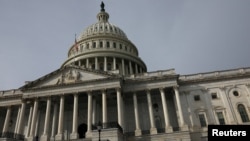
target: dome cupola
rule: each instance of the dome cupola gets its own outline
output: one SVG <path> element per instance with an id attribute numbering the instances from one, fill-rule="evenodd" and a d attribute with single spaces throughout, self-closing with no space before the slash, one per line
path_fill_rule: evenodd
<path id="1" fill-rule="evenodd" d="M 129 75 L 133 74 L 146 72 L 147 68 L 144 62 L 139 58 L 139 54 L 137 49 L 135 45 L 129 40 L 124 32 L 117 26 L 109 22 L 109 14 L 105 10 L 105 6 L 102 1 L 101 5 L 101 9 L 97 16 L 97 23 L 95 23 L 86 28 L 75 40 L 75 42 L 70 48 L 68 52 L 68 59 L 61 66 L 73 65 L 82 66 L 80 67 L 91 69 L 116 73 L 123 75 Z"/>

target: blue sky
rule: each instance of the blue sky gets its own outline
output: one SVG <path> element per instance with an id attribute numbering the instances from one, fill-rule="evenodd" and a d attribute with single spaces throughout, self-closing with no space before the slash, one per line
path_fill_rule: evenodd
<path id="1" fill-rule="evenodd" d="M 139 51 L 139 55 L 145 62 L 149 71 L 165 70 L 174 68 L 177 73 L 182 75 L 241 68 L 250 67 L 249 55 L 250 51 L 250 0 L 156 0 L 128 0 L 124 1 L 120 0 L 104 0 L 106 12 L 110 15 L 109 22 L 116 25 L 122 29 L 128 37 L 137 47 Z M 61 67 L 61 64 L 66 60 L 68 50 L 74 42 L 75 34 L 79 35 L 86 28 L 90 25 L 97 22 L 96 16 L 100 9 L 101 0 L 44 0 L 40 1 L 28 0 L 8 0 L 0 2 L 0 90 L 16 89 L 24 85 L 24 81 L 31 81 L 43 76 Z"/>

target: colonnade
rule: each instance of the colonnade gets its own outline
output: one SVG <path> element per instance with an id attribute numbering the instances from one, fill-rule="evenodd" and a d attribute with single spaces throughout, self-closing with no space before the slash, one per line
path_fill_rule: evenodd
<path id="1" fill-rule="evenodd" d="M 160 93 L 161 97 L 161 101 L 163 109 L 163 112 L 165 124 L 165 132 L 168 133 L 173 132 L 172 126 L 170 125 L 168 109 L 165 95 L 164 88 L 159 88 Z M 157 130 L 156 128 L 155 121 L 153 113 L 153 107 L 150 90 L 148 88 L 146 91 L 147 102 L 149 114 L 150 124 L 150 134 L 157 134 Z M 181 130 L 186 130 L 186 125 L 183 117 L 179 94 L 178 87 L 176 86 L 173 87 L 174 90 L 174 94 L 176 101 L 177 114 L 179 115 L 179 126 Z M 135 136 L 139 136 L 143 134 L 142 133 L 140 125 L 140 118 L 137 99 L 137 95 L 136 92 L 133 92 L 133 97 L 135 122 Z"/>
<path id="2" fill-rule="evenodd" d="M 46 106 L 44 126 L 42 135 L 40 136 L 40 140 L 44 141 L 51 140 L 64 140 L 64 125 L 65 99 L 65 95 L 61 94 L 63 95 L 59 95 L 59 103 L 53 101 L 53 112 L 51 111 L 52 103 L 52 97 L 46 97 Z M 38 98 L 34 98 L 32 105 L 31 103 L 28 119 L 27 126 L 27 130 L 25 136 L 28 140 L 33 141 L 37 135 L 36 131 L 37 125 L 37 121 L 40 113 L 38 108 L 40 103 Z M 96 102 L 93 98 L 93 91 L 86 91 L 88 100 L 87 107 L 88 105 L 87 114 L 87 128 L 86 137 L 91 139 L 92 135 L 92 126 L 94 122 L 96 110 Z M 72 126 L 72 131 L 70 135 L 70 139 L 78 139 L 79 137 L 77 129 L 78 125 L 78 109 L 79 93 L 74 93 L 73 96 L 74 101 L 73 105 Z M 117 122 L 122 128 L 124 123 L 123 115 L 124 111 L 123 99 L 121 91 L 121 88 L 115 88 L 116 95 L 117 101 Z M 26 105 L 27 104 L 24 99 L 19 107 L 16 124 L 15 131 L 16 134 L 23 134 L 24 126 L 24 120 Z M 173 131 L 169 121 L 169 116 L 168 109 L 165 96 L 164 88 L 159 88 L 160 93 L 162 102 L 163 112 L 165 124 L 165 129 L 166 133 Z M 146 90 L 147 103 L 148 107 L 150 123 L 150 134 L 157 134 L 157 130 L 155 124 L 150 90 Z M 140 118 L 138 107 L 137 96 L 136 92 L 133 92 L 134 113 L 135 119 L 135 133 L 136 137 L 141 135 Z M 182 111 L 178 89 L 178 87 L 173 87 L 177 108 L 176 106 L 179 118 L 179 127 L 183 127 L 185 124 L 183 116 Z M 107 113 L 107 90 L 101 90 L 102 112 L 102 123 L 108 123 Z M 11 106 L 7 107 L 6 115 L 2 132 L 4 133 L 8 132 L 8 129 L 12 110 L 11 110 Z M 54 114 L 51 117 L 51 113 Z M 57 132 L 55 131 L 57 127 Z M 51 127 L 51 129 L 48 128 Z"/>
<path id="3" fill-rule="evenodd" d="M 128 75 L 142 73 L 146 71 L 145 68 L 144 68 L 137 63 L 133 61 L 121 58 L 122 59 L 115 57 L 110 57 L 105 56 L 101 57 L 94 57 L 86 58 L 73 62 L 76 64 L 74 65 L 83 66 L 86 68 L 89 68 L 97 70 L 109 71 L 120 70 L 120 74 L 124 75 Z"/>

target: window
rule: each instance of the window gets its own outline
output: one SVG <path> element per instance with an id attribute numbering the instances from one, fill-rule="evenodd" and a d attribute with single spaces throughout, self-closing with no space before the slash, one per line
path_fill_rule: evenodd
<path id="1" fill-rule="evenodd" d="M 89 44 L 88 42 L 86 48 L 89 49 Z"/>
<path id="2" fill-rule="evenodd" d="M 224 125 L 225 124 L 225 120 L 223 114 L 223 112 L 216 112 L 217 117 L 220 125 Z"/>
<path id="3" fill-rule="evenodd" d="M 107 44 L 107 48 L 111 47 L 110 46 L 110 43 L 109 42 L 105 43 Z"/>
<path id="4" fill-rule="evenodd" d="M 205 114 L 200 114 L 198 115 L 199 117 L 201 127 L 206 127 L 207 125 L 205 117 Z"/>
<path id="5" fill-rule="evenodd" d="M 211 95 L 212 99 L 217 99 L 218 98 L 217 93 L 212 93 Z"/>
<path id="6" fill-rule="evenodd" d="M 238 107 L 238 111 L 241 117 L 243 123 L 244 122 L 249 122 L 249 118 L 246 110 L 243 104 L 239 104 Z"/>
<path id="7" fill-rule="evenodd" d="M 195 95 L 194 98 L 195 101 L 199 101 L 200 100 L 200 96 L 199 95 Z"/>
<path id="8" fill-rule="evenodd" d="M 113 42 L 113 47 L 116 48 L 116 44 L 117 43 Z"/>
<path id="9" fill-rule="evenodd" d="M 100 46 L 102 49 L 103 46 L 103 42 L 101 40 L 100 42 Z"/>
<path id="10" fill-rule="evenodd" d="M 239 95 L 238 91 L 233 91 L 233 95 L 235 96 L 239 96 Z"/>
<path id="11" fill-rule="evenodd" d="M 120 44 L 120 49 L 122 49 L 122 44 Z"/>
<path id="12" fill-rule="evenodd" d="M 93 42 L 93 48 L 96 48 L 96 42 Z"/>

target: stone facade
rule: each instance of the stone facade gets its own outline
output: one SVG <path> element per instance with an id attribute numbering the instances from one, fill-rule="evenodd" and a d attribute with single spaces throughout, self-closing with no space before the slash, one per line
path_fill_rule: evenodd
<path id="1" fill-rule="evenodd" d="M 139 58 L 137 49 L 120 28 L 108 22 L 109 15 L 105 11 L 103 3 L 100 13 L 97 16 L 98 22 L 90 26 L 77 38 L 75 43 L 70 47 L 67 60 L 63 63 L 62 67 L 36 80 L 27 83 L 23 86 L 17 89 L 0 91 L 0 128 L 2 132 L 0 134 L 0 140 L 24 140 L 31 141 L 35 140 L 48 141 L 74 140 L 91 141 L 106 140 L 115 141 L 207 141 L 207 125 L 212 124 L 250 124 L 250 68 L 245 68 L 188 75 L 184 75 L 176 74 L 174 69 L 150 72 L 147 72 L 147 68 L 143 61 Z"/>

